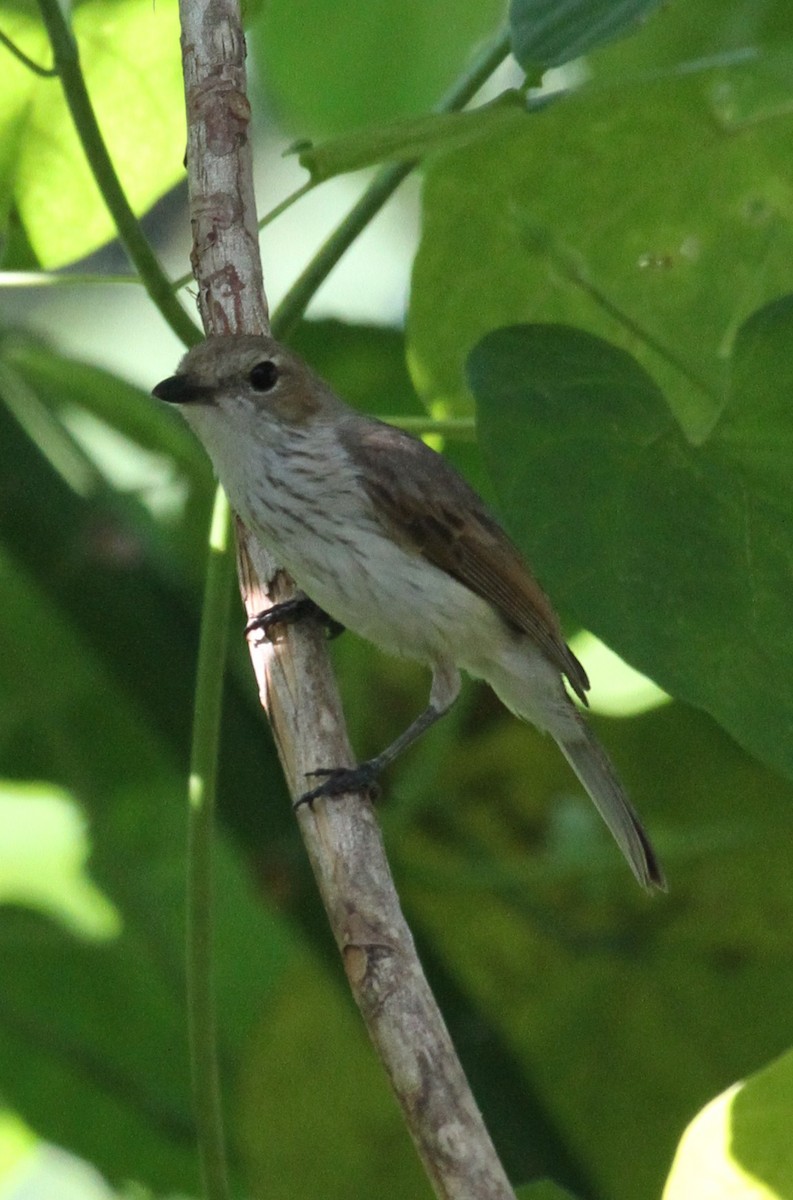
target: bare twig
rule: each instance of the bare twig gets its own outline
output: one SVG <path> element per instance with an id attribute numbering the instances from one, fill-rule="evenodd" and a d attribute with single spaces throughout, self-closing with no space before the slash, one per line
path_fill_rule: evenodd
<path id="1" fill-rule="evenodd" d="M 180 9 L 187 118 L 187 157 L 190 210 L 193 238 L 191 261 L 199 289 L 199 308 L 206 333 L 211 334 L 269 332 L 269 317 L 261 272 L 249 133 L 250 107 L 246 94 L 245 43 L 236 0 L 182 0 Z"/>
<path id="2" fill-rule="evenodd" d="M 388 1075 L 421 1158 L 438 1196 L 455 1200 L 514 1200 L 514 1195 L 487 1132 L 422 969 L 389 870 L 378 825 L 370 805 L 355 797 L 342 797 L 298 809 L 301 829 L 351 988 L 377 1052 Z M 252 655 L 262 698 L 270 716 L 292 795 L 302 792 L 306 773 L 318 767 L 352 763 L 335 681 L 327 666 L 324 631 L 317 625 L 287 636 L 275 646 L 252 635 Z M 252 574 L 242 559 L 240 582 L 249 617 L 292 593 L 276 575 L 266 596 L 257 580 L 266 576 L 269 561 L 252 539 L 247 546 Z"/>
<path id="3" fill-rule="evenodd" d="M 415 1143 L 438 1196 L 466 1200 L 506 1200 L 515 1198 L 490 1140 L 424 976 L 392 882 L 377 823 L 368 803 L 361 796 L 346 796 L 299 809 L 299 823 L 353 993 L 402 1108 Z M 258 255 L 244 76 L 244 44 L 236 0 L 182 0 L 183 46 L 188 114 L 188 162 L 194 242 L 192 261 L 199 287 L 201 315 L 208 333 L 265 331 L 268 319 Z M 275 646 L 256 634 L 251 637 L 251 655 L 262 698 L 269 715 L 292 796 L 304 791 L 306 773 L 318 767 L 348 765 L 352 760 L 338 695 L 321 632 L 308 626 L 286 628 Z M 250 617 L 291 594 L 291 585 L 265 550 L 239 525 L 238 538 L 241 590 Z"/>

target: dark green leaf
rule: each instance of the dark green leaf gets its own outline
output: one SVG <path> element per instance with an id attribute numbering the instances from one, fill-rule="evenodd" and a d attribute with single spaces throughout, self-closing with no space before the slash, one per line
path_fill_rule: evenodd
<path id="1" fill-rule="evenodd" d="M 560 1187 L 551 1181 L 545 1180 L 525 1185 L 516 1189 L 517 1200 L 576 1200 L 572 1193 Z"/>
<path id="2" fill-rule="evenodd" d="M 363 411 L 380 417 L 419 416 L 426 412 L 416 394 L 406 367 L 404 337 L 400 332 L 383 327 L 356 325 L 333 320 L 301 322 L 291 343 L 347 402 Z"/>
<path id="3" fill-rule="evenodd" d="M 4 1098 L 42 1135 L 91 1159 L 111 1180 L 139 1179 L 161 1190 L 184 1190 L 198 1185 L 186 1042 L 183 955 L 185 780 L 160 731 L 141 718 L 141 710 L 64 619 L 59 603 L 47 598 L 3 546 L 0 595 L 4 615 L 0 663 L 5 771 L 20 779 L 32 771 L 57 783 L 85 813 L 92 850 L 89 873 L 120 914 L 122 931 L 97 940 L 83 940 L 50 921 L 7 903 L 0 913 L 0 961 L 5 982 L 0 1010 L 0 1069 Z M 228 846 L 217 846 L 218 961 L 237 964 L 220 969 L 224 1079 L 230 1089 L 234 1081 L 230 1065 L 250 1027 L 256 1002 L 275 982 L 288 954 L 288 939 L 278 924 L 265 918 Z M 256 925 L 256 957 L 245 943 Z"/>
<path id="4" fill-rule="evenodd" d="M 628 354 L 588 334 L 563 327 L 527 326 L 502 329 L 487 336 L 470 356 L 470 378 L 477 400 L 483 449 L 510 525 L 557 601 L 665 689 L 713 714 L 749 751 L 793 778 L 793 747 L 786 733 L 793 721 L 793 603 L 786 582 L 793 555 L 793 531 L 789 518 L 789 482 L 793 474 L 793 428 L 787 383 L 793 325 L 793 303 L 787 301 L 757 314 L 737 336 L 733 364 L 734 388 L 719 424 L 700 445 L 687 439 L 652 380 Z"/>
<path id="5" fill-rule="evenodd" d="M 745 755 L 707 716 L 675 703 L 638 719 L 597 721 L 598 734 L 608 745 L 668 868 L 670 896 L 648 901 L 632 884 L 590 807 L 576 791 L 552 743 L 513 721 L 499 720 L 484 690 L 425 802 L 421 821 L 401 830 L 399 872 L 412 912 L 420 913 L 419 927 L 453 969 L 466 993 L 495 1023 L 514 1050 L 516 1066 L 540 1096 L 586 1180 L 578 1185 L 553 1168 L 542 1171 L 579 1195 L 621 1200 L 661 1196 L 674 1146 L 692 1113 L 715 1094 L 775 1056 L 790 1040 L 788 929 L 793 918 L 793 893 L 789 885 L 789 847 L 793 831 L 793 786 Z M 557 842 L 564 814 L 575 819 L 581 843 L 575 865 Z M 529 1148 L 538 1132 L 531 1107 L 519 1109 Z"/>
<path id="6" fill-rule="evenodd" d="M 557 66 L 589 52 L 596 47 L 633 31 L 661 4 L 662 0 L 556 0 L 510 0 L 510 19 L 514 55 L 527 72 L 537 68 Z"/>

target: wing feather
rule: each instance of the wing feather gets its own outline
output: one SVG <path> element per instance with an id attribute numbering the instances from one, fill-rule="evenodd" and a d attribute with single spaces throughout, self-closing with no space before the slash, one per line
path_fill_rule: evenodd
<path id="1" fill-rule="evenodd" d="M 589 682 L 582 665 L 564 642 L 559 621 L 549 601 L 512 542 L 478 496 L 442 457 L 418 440 L 391 426 L 355 415 L 344 422 L 339 433 L 344 446 L 360 473 L 360 480 L 393 538 L 421 555 L 496 608 L 508 625 L 532 638 L 564 675 L 579 698 L 585 703 Z"/>

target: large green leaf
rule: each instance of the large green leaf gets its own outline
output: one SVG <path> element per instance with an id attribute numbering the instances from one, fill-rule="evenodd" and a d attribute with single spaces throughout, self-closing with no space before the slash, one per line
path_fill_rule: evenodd
<path id="1" fill-rule="evenodd" d="M 177 0 L 159 0 L 156 5 L 141 5 L 134 0 L 83 0 L 74 10 L 73 21 L 85 78 L 105 141 L 129 201 L 136 212 L 143 213 L 183 176 L 184 112 Z M 115 230 L 87 165 L 58 78 L 37 78 L 0 46 L 4 67 L 0 77 L 0 129 L 3 146 L 16 152 L 0 155 L 0 217 L 4 216 L 2 199 L 12 190 L 31 245 L 43 266 L 54 268 L 81 258 L 113 237 Z M 5 30 L 36 60 L 49 66 L 51 55 L 33 4 L 23 4 L 6 13 L 5 4 L 0 9 Z"/>
<path id="2" fill-rule="evenodd" d="M 559 603 L 670 692 L 710 712 L 750 751 L 793 778 L 793 746 L 788 735 L 793 719 L 793 604 L 786 582 L 793 557 L 793 533 L 789 516 L 789 482 L 793 474 L 793 422 L 789 409 L 793 297 L 758 312 L 737 335 L 733 356 L 731 395 L 720 420 L 706 440 L 696 445 L 686 437 L 651 378 L 624 352 L 583 332 L 562 327 L 520 326 L 493 332 L 471 353 L 470 378 L 477 397 L 482 444 L 510 526 Z"/>
<path id="3" fill-rule="evenodd" d="M 593 55 L 594 82 L 528 117 L 516 113 L 497 135 L 438 158 L 428 171 L 424 192 L 422 241 L 414 268 L 409 325 L 411 367 L 424 397 L 463 412 L 471 405 L 462 376 L 467 351 L 490 329 L 520 321 L 562 322 L 587 329 L 631 350 L 654 375 L 681 419 L 695 432 L 705 432 L 724 404 L 725 367 L 736 330 L 755 308 L 789 290 L 793 240 L 793 197 L 787 164 L 793 117 L 782 101 L 782 80 L 793 62 L 793 9 L 778 13 L 773 50 L 760 38 L 762 10 L 744 0 L 715 5 L 709 0 L 705 12 L 689 19 L 700 37 L 683 27 L 671 48 L 670 22 L 657 17 L 642 33 L 603 54 L 606 67 Z M 679 67 L 687 58 L 722 45 L 714 33 L 730 22 L 744 31 L 744 52 L 730 51 L 736 60 L 715 67 L 712 55 L 692 70 Z"/>

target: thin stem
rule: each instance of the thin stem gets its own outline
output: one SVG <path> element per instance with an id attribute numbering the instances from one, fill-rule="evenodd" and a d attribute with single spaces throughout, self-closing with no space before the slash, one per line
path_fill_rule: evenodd
<path id="1" fill-rule="evenodd" d="M 28 288 L 32 287 L 119 284 L 130 285 L 141 285 L 142 281 L 139 275 L 115 274 L 107 274 L 34 271 L 0 271 L 0 288 Z"/>
<path id="2" fill-rule="evenodd" d="M 226 1200 L 229 1196 L 217 1053 L 217 1034 L 213 982 L 213 949 L 212 945 L 213 895 L 212 855 L 223 672 L 225 663 L 233 561 L 230 510 L 224 493 L 217 489 L 210 536 L 210 552 L 204 596 L 197 670 L 189 789 L 187 911 L 187 986 L 191 1063 L 199 1147 L 206 1200 Z"/>
<path id="3" fill-rule="evenodd" d="M 57 76 L 58 72 L 56 67 L 46 68 L 39 65 L 23 51 L 4 33 L 0 30 L 0 44 L 4 45 L 22 64 L 38 76 L 42 77 L 51 78 Z"/>
<path id="4" fill-rule="evenodd" d="M 388 166 L 380 170 L 361 198 L 327 240 L 283 299 L 272 319 L 274 335 L 284 340 L 291 334 L 317 290 L 352 243 L 416 166 L 416 160 Z M 510 39 L 508 31 L 503 31 L 483 48 L 470 67 L 441 100 L 434 110 L 439 113 L 456 111 L 464 107 L 510 52 Z"/>
<path id="5" fill-rule="evenodd" d="M 76 42 L 57 0 L 39 0 L 40 11 L 52 46 L 54 61 L 78 135 L 95 180 L 115 224 L 117 232 L 149 295 L 168 324 L 186 345 L 196 344 L 201 338 L 201 333 L 182 307 L 174 293 L 171 284 L 145 236 L 126 198 L 102 137 L 81 70 Z"/>

